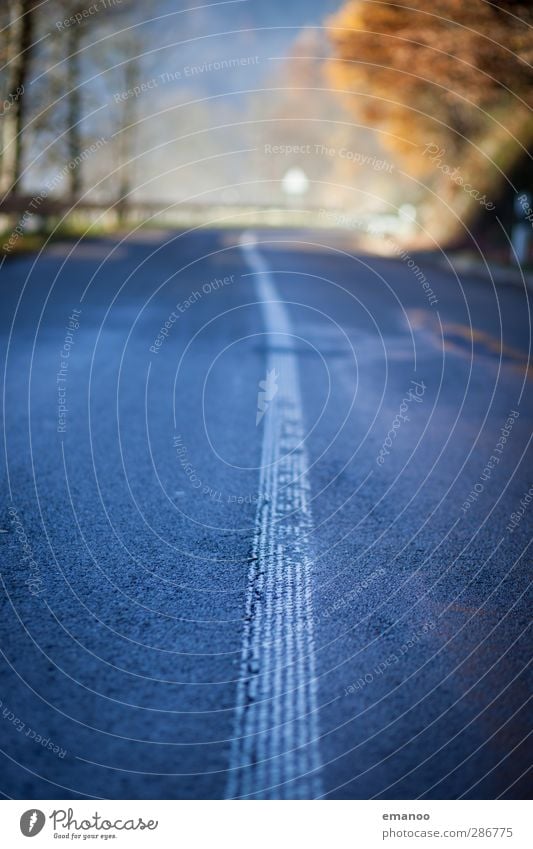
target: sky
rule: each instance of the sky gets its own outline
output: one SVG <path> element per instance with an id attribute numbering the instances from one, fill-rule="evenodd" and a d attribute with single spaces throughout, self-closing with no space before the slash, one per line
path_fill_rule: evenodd
<path id="1" fill-rule="evenodd" d="M 330 87 L 324 72 L 330 52 L 325 23 L 337 11 L 343 0 L 221 0 L 211 3 L 189 0 L 119 1 L 83 25 L 82 60 L 83 137 L 85 145 L 101 136 L 111 140 L 101 155 L 85 165 L 85 185 L 93 185 L 98 196 L 114 198 L 122 186 L 120 175 L 127 171 L 133 198 L 167 203 L 234 203 L 277 205 L 287 202 L 281 186 L 288 169 L 300 168 L 310 180 L 304 204 L 315 207 L 330 206 L 353 207 L 352 192 L 386 178 L 368 169 L 360 168 L 336 155 L 315 154 L 317 145 L 340 151 L 346 148 L 368 155 L 381 155 L 375 134 L 357 127 L 352 114 Z M 51 116 L 50 138 L 57 137 L 47 154 L 40 135 L 35 140 L 36 166 L 29 170 L 28 191 L 38 188 L 39 179 L 54 172 L 65 157 L 63 136 L 55 131 L 66 119 L 60 115 L 62 94 L 69 88 L 62 76 L 66 61 L 64 36 L 42 18 L 54 36 L 43 43 L 43 57 L 52 73 L 44 72 L 40 60 L 36 68 L 38 83 L 32 91 L 38 109 L 41 103 L 59 102 Z"/>
<path id="2" fill-rule="evenodd" d="M 323 157 L 285 155 L 266 158 L 263 152 L 268 145 L 307 146 L 339 140 L 339 125 L 331 122 L 346 120 L 344 105 L 330 92 L 319 89 L 327 87 L 319 71 L 330 51 L 324 27 L 327 18 L 339 8 L 340 0 L 233 0 L 216 3 L 177 3 L 162 0 L 150 6 L 150 19 L 138 28 L 143 54 L 140 78 L 152 86 L 135 99 L 135 144 L 139 159 L 136 166 L 137 195 L 154 199 L 187 199 L 197 202 L 212 200 L 275 203 L 282 201 L 281 180 L 289 167 L 301 167 L 313 178 L 325 179 L 337 166 Z M 325 203 L 324 190 L 313 186 L 307 200 L 316 206 Z M 291 88 L 295 71 L 299 76 L 299 85 L 309 85 L 309 92 L 294 94 Z M 371 140 L 370 148 L 373 154 L 376 140 Z"/>

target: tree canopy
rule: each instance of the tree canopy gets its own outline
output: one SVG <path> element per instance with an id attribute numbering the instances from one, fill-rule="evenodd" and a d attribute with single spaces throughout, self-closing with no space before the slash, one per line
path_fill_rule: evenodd
<path id="1" fill-rule="evenodd" d="M 352 107 L 371 125 L 383 132 L 382 141 L 399 155 L 406 169 L 415 176 L 428 176 L 435 171 L 430 159 L 421 151 L 428 144 L 439 145 L 454 166 L 463 165 L 483 192 L 501 182 L 500 169 L 506 172 L 510 166 L 530 145 L 533 135 L 531 108 L 533 104 L 533 29 L 533 6 L 523 2 L 487 2 L 483 0 L 399 0 L 392 2 L 349 0 L 329 22 L 329 34 L 334 53 L 330 76 L 336 88 L 346 93 Z M 460 197 L 460 188 L 451 186 L 448 194 Z M 434 175 L 433 186 L 443 181 L 443 173 Z"/>

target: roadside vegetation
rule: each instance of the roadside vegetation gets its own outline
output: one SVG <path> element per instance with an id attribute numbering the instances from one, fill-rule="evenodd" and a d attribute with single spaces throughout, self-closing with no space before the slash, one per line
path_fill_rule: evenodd
<path id="1" fill-rule="evenodd" d="M 533 71 L 533 5 L 522 2 L 462 2 L 458 0 L 398 0 L 394 3 L 350 0 L 327 23 L 334 59 L 329 65 L 329 78 L 357 119 L 378 130 L 380 145 L 389 150 L 410 179 L 410 201 L 418 206 L 420 223 L 438 243 L 448 243 L 461 236 L 464 224 L 469 227 L 488 218 L 510 194 L 529 188 L 516 181 L 531 181 L 531 151 L 533 147 Z"/>

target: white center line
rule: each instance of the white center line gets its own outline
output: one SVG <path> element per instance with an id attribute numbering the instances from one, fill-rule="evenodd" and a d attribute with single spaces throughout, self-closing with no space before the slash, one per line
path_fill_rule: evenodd
<path id="1" fill-rule="evenodd" d="M 281 303 L 267 266 L 254 244 L 248 241 L 242 247 L 255 279 L 267 334 L 270 339 L 267 356 L 267 371 L 278 375 L 279 388 L 262 421 L 263 435 L 259 494 L 253 542 L 253 559 L 249 570 L 239 684 L 227 792 L 228 798 L 249 797 L 269 799 L 311 799 L 321 795 L 318 706 L 314 646 L 311 578 L 313 522 L 310 503 L 309 469 L 294 340 L 287 308 Z"/>

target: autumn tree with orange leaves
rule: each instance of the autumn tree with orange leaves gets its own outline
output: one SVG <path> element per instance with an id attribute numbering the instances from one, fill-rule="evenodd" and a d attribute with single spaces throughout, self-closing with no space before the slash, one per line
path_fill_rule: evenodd
<path id="1" fill-rule="evenodd" d="M 453 206 L 459 218 L 469 221 L 480 208 L 423 153 L 428 145 L 435 145 L 450 164 L 459 168 L 484 192 L 496 195 L 514 163 L 528 152 L 533 139 L 533 68 L 533 6 L 522 2 L 486 2 L 482 0 L 399 0 L 395 3 L 361 0 L 350 0 L 328 23 L 334 57 L 329 74 L 335 88 L 343 93 L 357 113 L 380 133 L 380 142 L 394 151 L 408 173 Z"/>

